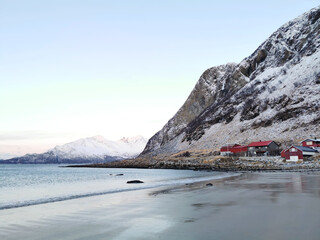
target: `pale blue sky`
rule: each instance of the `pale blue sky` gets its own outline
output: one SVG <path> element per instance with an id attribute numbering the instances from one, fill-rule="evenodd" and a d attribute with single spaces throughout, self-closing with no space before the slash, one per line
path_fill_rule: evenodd
<path id="1" fill-rule="evenodd" d="M 207 68 L 229 62 L 239 62 L 254 51 L 269 35 L 286 22 L 320 4 L 320 1 L 312 0 L 255 1 L 163 0 L 159 1 L 143 0 L 91 1 L 70 0 L 34 1 L 0 0 L 0 152 L 40 152 L 59 144 L 74 140 L 99 134 L 114 140 L 125 136 L 142 135 L 149 138 L 159 130 L 174 114 L 184 102 L 201 74 Z"/>

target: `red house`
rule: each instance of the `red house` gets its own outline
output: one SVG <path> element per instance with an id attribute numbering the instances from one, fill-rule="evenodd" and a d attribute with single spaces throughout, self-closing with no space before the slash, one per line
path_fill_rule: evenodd
<path id="1" fill-rule="evenodd" d="M 231 149 L 232 152 L 235 153 L 247 152 L 248 150 L 248 146 L 239 146 L 241 145 L 237 146 Z"/>
<path id="2" fill-rule="evenodd" d="M 320 148 L 320 139 L 305 139 L 307 140 L 302 141 L 302 146 L 306 147 L 319 148 Z"/>
<path id="3" fill-rule="evenodd" d="M 222 155 L 233 155 L 239 153 L 243 153 L 247 152 L 248 149 L 247 146 L 242 146 L 238 144 L 227 144 L 229 145 L 222 146 L 220 149 L 221 156 Z"/>
<path id="4" fill-rule="evenodd" d="M 221 156 L 222 155 L 228 155 L 232 154 L 231 149 L 235 147 L 240 146 L 239 144 L 229 144 L 222 146 L 220 149 Z"/>
<path id="5" fill-rule="evenodd" d="M 273 141 L 260 141 L 258 142 L 251 142 L 248 146 L 248 151 L 249 155 L 254 156 L 272 155 L 276 155 L 279 154 L 279 145 Z"/>
<path id="6" fill-rule="evenodd" d="M 286 159 L 286 161 L 291 162 L 303 161 L 304 157 L 309 157 L 314 155 L 318 152 L 316 150 L 308 147 L 300 146 L 292 146 L 287 149 L 286 149 L 281 152 L 281 157 L 287 158 Z"/>

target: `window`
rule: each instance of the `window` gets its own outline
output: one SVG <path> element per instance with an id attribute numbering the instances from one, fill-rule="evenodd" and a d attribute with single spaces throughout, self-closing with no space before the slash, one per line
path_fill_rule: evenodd
<path id="1" fill-rule="evenodd" d="M 290 152 L 297 152 L 297 149 L 296 148 L 292 148 L 291 147 Z"/>
<path id="2" fill-rule="evenodd" d="M 312 145 L 312 141 L 308 141 L 307 143 L 306 141 L 306 145 Z"/>

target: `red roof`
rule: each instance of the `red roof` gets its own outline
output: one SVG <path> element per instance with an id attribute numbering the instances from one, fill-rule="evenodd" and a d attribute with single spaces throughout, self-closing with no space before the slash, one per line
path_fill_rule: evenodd
<path id="1" fill-rule="evenodd" d="M 248 148 L 247 146 L 237 146 L 233 148 L 232 147 L 231 152 L 236 153 L 245 152 L 249 149 Z"/>
<path id="2" fill-rule="evenodd" d="M 236 146 L 232 148 L 234 148 L 234 149 L 247 148 L 247 146 Z"/>
<path id="3" fill-rule="evenodd" d="M 247 147 L 248 146 L 241 146 L 237 144 L 233 144 L 235 145 L 225 146 L 221 147 L 220 152 L 233 152 L 231 153 L 246 152 L 248 150 Z"/>
<path id="4" fill-rule="evenodd" d="M 259 142 L 252 142 L 247 146 L 250 147 L 256 147 L 263 146 L 267 146 L 274 141 L 261 141 Z"/>
<path id="5" fill-rule="evenodd" d="M 221 151 L 229 151 L 233 148 L 237 146 L 241 146 L 238 144 L 230 144 L 228 145 L 222 146 L 220 150 Z"/>

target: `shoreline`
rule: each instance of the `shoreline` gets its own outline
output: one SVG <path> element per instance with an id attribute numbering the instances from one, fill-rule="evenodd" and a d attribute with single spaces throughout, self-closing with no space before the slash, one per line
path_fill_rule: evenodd
<path id="1" fill-rule="evenodd" d="M 90 239 L 95 240 L 110 239 L 114 240 L 137 239 L 183 239 L 187 240 L 198 239 L 308 239 L 313 240 L 318 239 L 320 232 L 318 227 L 320 222 L 319 212 L 320 184 L 320 176 L 318 172 L 313 173 L 253 172 L 209 181 L 213 186 L 206 186 L 207 181 L 175 187 L 159 187 L 155 189 L 150 189 L 78 199 L 62 202 L 33 206 L 17 209 L 9 209 L 1 212 L 2 218 L 6 220 L 0 226 L 0 237 L 7 240 L 20 239 L 32 240 L 43 239 L 52 240 L 60 236 L 64 239 Z M 308 219 L 308 221 L 301 221 L 301 219 Z"/>
<path id="2" fill-rule="evenodd" d="M 82 195 L 78 194 L 72 196 L 53 199 L 52 198 L 48 199 L 44 199 L 40 201 L 30 201 L 26 203 L 22 203 L 18 205 L 8 205 L 0 206 L 0 213 L 4 210 L 16 209 L 20 208 L 37 206 L 38 205 L 42 205 L 62 202 L 88 198 L 93 197 L 103 196 L 115 194 L 119 194 L 138 191 L 142 191 L 144 190 L 152 192 L 157 189 L 164 189 L 158 192 L 166 192 L 176 190 L 186 190 L 186 187 L 192 189 L 198 189 L 207 187 L 206 184 L 218 181 L 222 181 L 239 177 L 242 173 L 237 175 L 229 176 L 210 177 L 206 177 L 206 179 L 199 179 L 195 177 L 193 181 L 187 183 L 183 183 L 165 184 L 154 186 L 147 186 L 139 188 L 135 188 L 118 191 L 118 190 L 102 192 L 87 193 Z"/>
<path id="3" fill-rule="evenodd" d="M 157 158 L 153 157 L 147 158 L 147 157 L 132 159 L 111 162 L 95 164 L 71 165 L 63 166 L 67 167 L 102 168 L 129 168 L 152 169 L 170 169 L 193 170 L 197 171 L 200 170 L 221 171 L 225 172 L 232 171 L 230 172 L 249 171 L 320 171 L 320 161 L 316 160 L 299 163 L 289 163 L 283 162 L 281 158 L 277 157 L 242 157 L 238 158 L 234 157 L 216 156 L 212 158 L 205 157 L 189 158 L 177 158 L 167 157 Z"/>
<path id="4" fill-rule="evenodd" d="M 59 169 L 59 166 L 53 166 L 44 171 L 52 171 L 55 169 L 53 176 L 59 175 L 63 176 L 68 172 L 73 176 L 85 174 L 93 177 L 85 178 L 89 181 L 86 183 L 76 177 L 77 181 L 66 184 L 61 184 L 62 177 L 55 182 L 48 180 L 48 184 L 40 184 L 33 186 L 20 186 L 17 184 L 18 191 L 14 192 L 10 187 L 3 187 L 3 191 L 7 198 L 1 198 L 0 205 L 0 214 L 2 210 L 15 209 L 34 206 L 88 198 L 97 196 L 110 195 L 118 193 L 133 192 L 145 189 L 155 189 L 160 187 L 169 188 L 179 188 L 185 185 L 192 185 L 199 182 L 213 181 L 217 179 L 221 179 L 241 175 L 238 173 L 227 173 L 195 172 L 188 170 L 184 172 L 173 170 L 164 170 L 152 169 L 148 170 L 130 169 L 66 169 Z M 143 184 L 127 184 L 133 179 L 141 179 Z M 42 172 L 42 167 L 35 171 L 36 172 Z M 71 191 L 61 191 L 62 188 L 67 189 Z M 34 193 L 29 195 L 28 192 Z M 49 186 L 49 190 L 45 189 Z"/>

